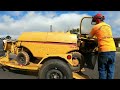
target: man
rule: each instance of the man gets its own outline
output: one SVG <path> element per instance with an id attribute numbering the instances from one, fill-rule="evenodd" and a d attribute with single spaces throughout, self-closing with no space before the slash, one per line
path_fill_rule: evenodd
<path id="1" fill-rule="evenodd" d="M 93 17 L 92 22 L 93 24 L 93 22 L 96 23 L 93 27 L 89 35 L 89 37 L 97 36 L 95 37 L 97 37 L 98 45 L 98 67 L 99 75 L 99 79 L 112 79 L 114 78 L 115 64 L 116 56 L 115 52 L 116 54 L 116 49 L 113 37 L 112 35 L 111 26 L 105 23 L 104 21 L 105 17 L 101 14 L 97 13 L 99 14 L 97 14 Z"/>

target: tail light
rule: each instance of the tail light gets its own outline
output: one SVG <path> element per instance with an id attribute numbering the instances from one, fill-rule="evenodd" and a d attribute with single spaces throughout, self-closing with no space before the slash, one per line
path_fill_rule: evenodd
<path id="1" fill-rule="evenodd" d="M 73 57 L 71 55 L 67 55 L 67 59 L 71 59 Z"/>

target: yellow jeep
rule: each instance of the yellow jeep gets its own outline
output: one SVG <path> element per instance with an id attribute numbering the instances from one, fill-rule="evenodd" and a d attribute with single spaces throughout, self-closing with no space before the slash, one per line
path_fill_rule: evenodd
<path id="1" fill-rule="evenodd" d="M 0 63 L 5 66 L 8 66 L 21 69 L 36 70 L 38 70 L 38 77 L 41 79 L 70 79 L 74 78 L 73 72 L 78 72 L 83 68 L 86 66 L 91 69 L 94 69 L 94 67 L 96 59 L 95 50 L 96 46 L 95 41 L 94 39 L 88 39 L 87 36 L 89 34 L 82 34 L 81 31 L 81 24 L 84 18 L 83 18 L 80 24 L 80 33 L 78 34 L 72 34 L 69 32 L 24 32 L 20 35 L 16 41 L 8 40 L 4 45 L 4 50 L 6 51 L 6 55 L 5 57 L 1 55 L 1 58 Z M 15 54 L 16 56 L 14 59 L 10 60 L 10 53 Z"/>

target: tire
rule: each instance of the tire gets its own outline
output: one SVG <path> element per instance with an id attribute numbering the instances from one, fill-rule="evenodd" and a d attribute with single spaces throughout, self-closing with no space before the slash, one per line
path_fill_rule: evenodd
<path id="1" fill-rule="evenodd" d="M 19 52 L 16 58 L 18 63 L 18 64 L 23 65 L 24 65 L 24 66 L 29 64 L 30 60 L 30 58 L 27 52 L 23 51 L 21 52 Z"/>
<path id="2" fill-rule="evenodd" d="M 40 79 L 73 79 L 72 72 L 72 71 L 68 65 L 68 64 L 63 61 L 56 59 L 51 59 L 53 60 L 46 61 L 40 69 L 39 68 L 38 77 Z"/>
<path id="3" fill-rule="evenodd" d="M 72 58 L 77 58 L 79 61 L 80 65 L 80 69 L 82 69 L 84 66 L 85 62 L 84 58 L 82 54 L 78 52 L 71 52 L 72 56 Z"/>

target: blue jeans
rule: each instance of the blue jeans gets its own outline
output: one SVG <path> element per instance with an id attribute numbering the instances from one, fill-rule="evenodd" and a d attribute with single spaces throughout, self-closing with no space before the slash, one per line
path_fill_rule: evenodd
<path id="1" fill-rule="evenodd" d="M 98 58 L 98 67 L 99 75 L 99 79 L 114 79 L 115 65 L 116 57 L 116 53 L 112 51 L 110 52 L 100 52 Z"/>

